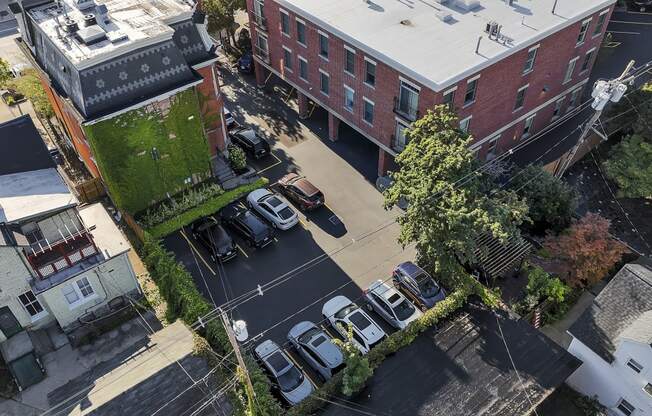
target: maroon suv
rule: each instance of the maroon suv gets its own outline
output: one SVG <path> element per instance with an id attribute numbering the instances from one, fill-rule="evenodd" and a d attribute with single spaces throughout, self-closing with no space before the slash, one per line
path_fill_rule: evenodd
<path id="1" fill-rule="evenodd" d="M 324 196 L 322 192 L 309 181 L 306 178 L 295 173 L 291 173 L 286 175 L 278 181 L 282 193 L 299 206 L 303 210 L 312 210 L 324 205 Z"/>

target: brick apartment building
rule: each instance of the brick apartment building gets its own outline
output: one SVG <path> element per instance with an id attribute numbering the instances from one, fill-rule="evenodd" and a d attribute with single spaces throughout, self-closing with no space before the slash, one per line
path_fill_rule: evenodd
<path id="1" fill-rule="evenodd" d="M 298 90 L 299 113 L 306 114 L 311 101 L 329 112 L 329 137 L 337 140 L 339 123 L 344 122 L 378 146 L 378 173 L 382 175 L 392 166 L 393 157 L 406 146 L 404 129 L 436 104 L 449 103 L 456 109 L 462 129 L 469 131 L 475 139 L 471 147 L 481 159 L 489 159 L 505 151 L 578 106 L 613 8 L 614 0 L 542 0 L 523 2 L 507 0 L 436 0 L 414 1 L 380 0 L 353 1 L 349 0 L 247 0 L 258 85 L 263 84 L 269 70 Z"/>
<path id="2" fill-rule="evenodd" d="M 119 206 L 119 190 L 110 186 L 128 180 L 119 174 L 129 169 L 114 162 L 138 164 L 144 192 L 148 191 L 148 183 L 165 182 L 165 189 L 159 189 L 146 198 L 152 203 L 201 180 L 210 173 L 209 159 L 225 147 L 225 127 L 222 120 L 222 100 L 217 82 L 215 45 L 207 33 L 205 16 L 190 2 L 179 0 L 17 0 L 9 5 L 18 20 L 23 49 L 39 71 L 56 116 L 77 153 L 94 177 L 101 176 Z M 107 143 L 112 141 L 115 149 L 130 148 L 135 156 L 112 162 L 110 154 L 100 154 Z M 178 150 L 183 148 L 205 149 L 205 157 L 189 163 L 187 155 L 180 155 Z M 183 175 L 171 173 L 175 167 L 185 164 Z M 169 113 L 183 121 L 164 122 Z M 153 119 L 149 126 L 140 125 L 138 120 Z M 148 131 L 148 140 L 137 136 Z M 161 172 L 169 177 L 160 178 Z"/>

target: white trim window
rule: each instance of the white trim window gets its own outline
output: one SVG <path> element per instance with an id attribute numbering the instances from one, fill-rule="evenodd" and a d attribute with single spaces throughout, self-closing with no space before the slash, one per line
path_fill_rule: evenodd
<path id="1" fill-rule="evenodd" d="M 576 44 L 576 46 L 578 46 L 584 43 L 589 26 L 592 19 L 593 18 L 590 18 L 583 21 L 579 32 Z"/>
<path id="2" fill-rule="evenodd" d="M 475 102 L 477 94 L 477 87 L 479 76 L 467 81 L 467 86 L 464 98 L 464 106 L 468 106 Z"/>
<path id="3" fill-rule="evenodd" d="M 630 416 L 633 415 L 636 408 L 630 403 L 623 398 L 620 398 L 620 399 L 616 407 L 622 414 L 626 416 Z"/>
<path id="4" fill-rule="evenodd" d="M 564 96 L 555 102 L 555 105 L 553 109 L 553 112 L 551 121 L 557 120 L 556 119 L 560 116 L 563 103 L 566 97 Z"/>
<path id="5" fill-rule="evenodd" d="M 299 77 L 304 81 L 308 81 L 308 61 L 304 58 L 302 56 L 298 56 L 299 73 Z"/>
<path id="6" fill-rule="evenodd" d="M 376 77 L 376 62 L 369 59 L 365 57 L 365 76 L 364 83 L 368 86 L 375 87 Z"/>
<path id="7" fill-rule="evenodd" d="M 355 92 L 353 89 L 346 85 L 344 85 L 344 107 L 347 111 L 352 112 L 353 112 L 355 99 Z"/>
<path id="8" fill-rule="evenodd" d="M 446 105 L 451 109 L 455 108 L 454 107 L 455 95 L 457 88 L 458 87 L 453 87 L 443 93 L 442 104 Z"/>
<path id="9" fill-rule="evenodd" d="M 569 112 L 575 108 L 579 94 L 582 88 L 578 88 L 571 92 L 571 94 L 566 112 Z"/>
<path id="10" fill-rule="evenodd" d="M 97 296 L 92 286 L 86 277 L 82 277 L 76 281 L 63 285 L 61 289 L 64 296 L 71 309 L 92 299 Z"/>
<path id="11" fill-rule="evenodd" d="M 280 29 L 282 34 L 288 37 L 290 37 L 290 17 L 288 13 L 284 10 L 280 10 Z"/>
<path id="12" fill-rule="evenodd" d="M 285 46 L 283 46 L 283 65 L 284 69 L 290 72 L 292 72 L 293 66 L 292 50 Z"/>
<path id="13" fill-rule="evenodd" d="M 327 34 L 323 32 L 319 31 L 318 30 L 319 40 L 319 56 L 325 59 L 326 60 L 328 60 L 329 54 L 329 38 Z"/>
<path id="14" fill-rule="evenodd" d="M 533 125 L 536 115 L 537 114 L 534 114 L 525 119 L 525 121 L 521 138 L 524 139 L 528 138 L 531 134 L 533 129 Z"/>
<path id="15" fill-rule="evenodd" d="M 523 108 L 526 94 L 529 84 L 526 85 L 518 89 L 517 92 L 515 104 L 514 109 L 513 111 L 517 111 Z"/>
<path id="16" fill-rule="evenodd" d="M 602 11 L 598 17 L 598 19 L 595 27 L 593 33 L 593 37 L 597 37 L 601 34 L 605 24 L 607 15 L 609 9 Z"/>
<path id="17" fill-rule="evenodd" d="M 344 46 L 345 57 L 344 64 L 344 72 L 353 77 L 355 76 L 355 64 L 356 54 L 355 50 L 345 45 Z"/>
<path id="18" fill-rule="evenodd" d="M 497 145 L 501 136 L 500 134 L 499 134 L 492 138 L 491 138 L 488 144 L 487 155 L 487 159 L 489 160 L 495 158 Z"/>
<path id="19" fill-rule="evenodd" d="M 583 62 L 580 68 L 580 74 L 586 72 L 589 68 L 593 58 L 596 48 L 592 48 L 586 52 Z"/>
<path id="20" fill-rule="evenodd" d="M 576 64 L 579 59 L 579 56 L 578 56 L 571 59 L 568 64 L 562 84 L 562 85 L 567 83 L 570 82 L 573 77 L 574 69 L 575 71 Z"/>
<path id="21" fill-rule="evenodd" d="M 471 120 L 472 116 L 468 116 L 460 121 L 459 123 L 459 127 L 461 131 L 468 134 L 469 133 L 470 125 Z"/>
<path id="22" fill-rule="evenodd" d="M 297 42 L 298 43 L 304 47 L 308 46 L 307 45 L 306 40 L 306 26 L 304 21 L 300 19 L 295 19 L 296 24 Z"/>
<path id="23" fill-rule="evenodd" d="M 363 97 L 363 121 L 370 125 L 373 125 L 374 113 L 374 109 L 375 105 L 373 101 L 370 100 L 365 97 Z"/>
<path id="24" fill-rule="evenodd" d="M 533 47 L 528 50 L 528 54 L 526 59 L 522 73 L 524 75 L 528 73 L 533 71 L 537 54 L 539 46 L 538 44 L 537 46 Z"/>
<path id="25" fill-rule="evenodd" d="M 330 88 L 330 77 L 328 73 L 320 69 L 319 71 L 320 73 L 320 91 L 323 95 L 329 96 Z"/>
<path id="26" fill-rule="evenodd" d="M 28 291 L 18 296 L 19 299 L 24 308 L 30 316 L 33 322 L 43 317 L 48 315 L 47 311 L 43 308 L 39 301 L 35 296 L 31 290 Z"/>

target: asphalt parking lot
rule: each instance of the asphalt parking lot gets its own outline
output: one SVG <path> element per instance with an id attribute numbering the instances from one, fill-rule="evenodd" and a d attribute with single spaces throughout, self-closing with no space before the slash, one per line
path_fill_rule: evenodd
<path id="1" fill-rule="evenodd" d="M 232 312 L 232 319 L 245 319 L 251 340 L 245 343 L 245 348 L 251 348 L 268 338 L 280 344 L 284 344 L 289 329 L 301 320 L 322 321 L 321 308 L 328 299 L 340 294 L 355 300 L 363 294 L 361 290 L 377 279 L 388 279 L 396 264 L 414 257 L 414 250 L 401 248 L 396 241 L 399 227 L 392 222 L 397 212 L 384 210 L 382 196 L 374 187 L 377 153 L 374 147 L 347 129 L 342 129 L 340 142 L 332 143 L 326 137 L 326 117 L 317 109 L 311 119 L 300 122 L 283 92 L 270 85 L 264 95 L 253 86 L 253 77 L 223 71 L 226 104 L 239 122 L 262 129 L 273 144 L 271 156 L 249 163 L 273 183 L 289 171 L 296 171 L 306 176 L 325 194 L 326 206 L 306 214 L 299 211 L 300 223 L 288 231 L 277 231 L 275 242 L 261 249 L 253 249 L 236 236 L 238 256 L 220 266 L 211 261 L 209 254 L 192 237 L 188 228 L 164 238 L 164 243 L 192 274 L 198 286 L 207 298 L 217 305 L 256 290 L 259 285 L 265 289 L 262 296 L 254 295 L 247 301 L 238 305 Z M 387 330 L 379 316 L 371 316 Z"/>

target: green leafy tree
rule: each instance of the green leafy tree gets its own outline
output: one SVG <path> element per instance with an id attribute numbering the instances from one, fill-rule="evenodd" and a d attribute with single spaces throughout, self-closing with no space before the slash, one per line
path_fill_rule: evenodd
<path id="1" fill-rule="evenodd" d="M 347 396 L 351 396 L 361 390 L 364 386 L 366 382 L 373 374 L 373 370 L 367 357 L 362 355 L 360 350 L 353 344 L 353 338 L 352 329 L 349 328 L 346 342 L 335 338 L 333 341 L 340 347 L 344 356 L 345 368 L 343 371 L 342 386 L 342 393 Z"/>
<path id="2" fill-rule="evenodd" d="M 545 299 L 551 302 L 558 303 L 562 303 L 571 290 L 570 287 L 565 284 L 558 278 L 552 276 L 540 267 L 536 266 L 529 271 L 528 278 L 528 283 L 526 287 L 526 293 L 538 299 L 537 300 Z"/>
<path id="3" fill-rule="evenodd" d="M 619 102 L 609 106 L 603 118 L 606 131 L 610 134 L 620 131 L 627 134 L 632 133 L 640 134 L 652 140 L 652 83 L 647 83 L 638 90 L 630 91 Z"/>
<path id="4" fill-rule="evenodd" d="M 614 146 L 610 153 L 610 157 L 603 165 L 607 174 L 619 186 L 618 197 L 636 198 L 640 197 L 647 198 L 652 198 L 652 144 L 648 142 L 641 136 L 635 134 L 625 138 L 619 143 Z"/>
<path id="5" fill-rule="evenodd" d="M 217 33 L 223 30 L 226 30 L 235 46 L 236 43 L 235 36 L 235 29 L 236 25 L 235 20 L 235 15 L 236 11 L 247 8 L 244 0 L 201 0 L 200 5 L 201 9 L 205 12 L 208 18 L 208 30 L 212 33 Z"/>
<path id="6" fill-rule="evenodd" d="M 32 69 L 28 69 L 24 71 L 22 76 L 7 83 L 7 86 L 16 90 L 30 100 L 38 116 L 44 119 L 48 119 L 55 115 L 54 114 L 50 102 L 36 70 Z"/>
<path id="7" fill-rule="evenodd" d="M 401 227 L 399 241 L 404 246 L 411 243 L 416 244 L 418 262 L 436 272 L 445 283 L 455 286 L 459 263 L 473 263 L 476 259 L 475 251 L 477 247 L 475 237 L 482 233 L 489 233 L 502 241 L 519 234 L 518 226 L 527 218 L 527 205 L 514 192 L 496 189 L 488 178 L 475 173 L 479 163 L 468 148 L 471 138 L 458 128 L 458 118 L 445 106 L 438 106 L 412 125 L 407 132 L 408 144 L 396 159 L 401 170 L 392 174 L 393 183 L 385 192 L 385 207 L 390 208 L 402 201 L 408 202 L 406 212 L 397 219 Z"/>
<path id="8" fill-rule="evenodd" d="M 519 196 L 525 199 L 529 207 L 529 216 L 532 221 L 528 226 L 533 232 L 543 232 L 550 229 L 558 232 L 566 228 L 570 225 L 573 214 L 577 206 L 577 197 L 573 189 L 561 180 L 552 175 L 539 166 L 530 165 L 514 177 L 513 186 Z"/>
<path id="9" fill-rule="evenodd" d="M 12 74 L 10 70 L 10 66 L 8 62 L 0 57 L 0 88 L 3 88 L 12 78 Z"/>

